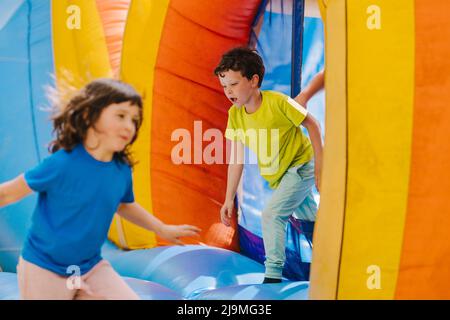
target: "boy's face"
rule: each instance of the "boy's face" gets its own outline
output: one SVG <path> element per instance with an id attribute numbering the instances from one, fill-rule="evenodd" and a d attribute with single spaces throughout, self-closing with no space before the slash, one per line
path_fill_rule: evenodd
<path id="1" fill-rule="evenodd" d="M 238 107 L 240 107 L 248 103 L 248 102 L 256 90 L 258 90 L 258 83 L 259 79 L 258 75 L 254 75 L 251 80 L 250 80 L 243 76 L 240 71 L 227 70 L 219 74 L 219 79 L 222 86 L 224 90 L 226 96 L 232 103 Z"/>

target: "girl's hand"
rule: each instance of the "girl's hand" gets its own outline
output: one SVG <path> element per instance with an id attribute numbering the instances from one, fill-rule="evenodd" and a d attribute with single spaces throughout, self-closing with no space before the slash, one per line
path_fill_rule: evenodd
<path id="1" fill-rule="evenodd" d="M 230 201 L 225 201 L 220 211 L 221 218 L 221 222 L 225 225 L 229 227 L 231 224 L 231 220 L 233 212 L 234 206 L 234 201 L 232 200 Z"/>
<path id="2" fill-rule="evenodd" d="M 201 230 L 198 227 L 189 225 L 168 225 L 164 224 L 159 233 L 159 236 L 173 243 L 180 245 L 185 244 L 178 238 L 183 237 L 198 237 Z"/>

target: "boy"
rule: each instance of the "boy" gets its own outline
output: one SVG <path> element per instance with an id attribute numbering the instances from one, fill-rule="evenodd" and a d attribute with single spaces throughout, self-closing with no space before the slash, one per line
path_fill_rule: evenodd
<path id="1" fill-rule="evenodd" d="M 226 52 L 213 73 L 218 76 L 226 96 L 233 104 L 229 111 L 229 116 L 225 137 L 231 141 L 232 149 L 232 159 L 229 165 L 226 198 L 220 211 L 222 223 L 229 226 L 234 204 L 234 198 L 243 169 L 244 144 L 257 154 L 260 173 L 268 182 L 270 187 L 276 190 L 262 212 L 262 224 L 263 238 L 266 256 L 265 265 L 265 277 L 263 283 L 276 283 L 281 281 L 285 258 L 285 230 L 288 219 L 295 212 L 299 218 L 314 222 L 317 209 L 312 193 L 314 180 L 319 191 L 322 156 L 322 142 L 319 124 L 299 103 L 287 96 L 277 92 L 260 90 L 265 70 L 261 57 L 253 50 L 243 47 L 239 47 Z M 307 129 L 311 140 L 301 132 L 300 123 Z"/>

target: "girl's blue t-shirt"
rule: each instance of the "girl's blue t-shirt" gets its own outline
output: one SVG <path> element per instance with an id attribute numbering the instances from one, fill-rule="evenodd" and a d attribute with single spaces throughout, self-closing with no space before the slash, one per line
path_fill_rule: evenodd
<path id="1" fill-rule="evenodd" d="M 26 181 L 30 188 L 39 193 L 37 206 L 32 217 L 32 224 L 22 250 L 22 257 L 26 260 L 48 270 L 64 276 L 70 276 L 76 271 L 83 275 L 95 266 L 101 259 L 101 248 L 106 238 L 114 214 L 121 203 L 129 203 L 134 201 L 131 170 L 130 166 L 115 159 L 109 162 L 104 162 L 94 159 L 85 149 L 81 142 L 71 152 L 61 149 L 48 157 L 34 168 L 26 172 L 24 176 Z"/>

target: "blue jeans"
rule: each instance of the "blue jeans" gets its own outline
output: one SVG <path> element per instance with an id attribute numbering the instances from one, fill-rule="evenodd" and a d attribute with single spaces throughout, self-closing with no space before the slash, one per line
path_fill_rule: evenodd
<path id="1" fill-rule="evenodd" d="M 314 162 L 312 160 L 302 165 L 288 169 L 284 175 L 278 187 L 274 192 L 271 198 L 262 213 L 262 231 L 266 257 L 265 264 L 265 277 L 281 279 L 284 265 L 286 259 L 285 254 L 286 228 L 287 222 L 290 216 L 294 213 L 297 218 L 308 221 L 315 221 L 317 210 L 317 204 L 314 199 L 312 191 L 315 182 L 314 169 Z"/>

